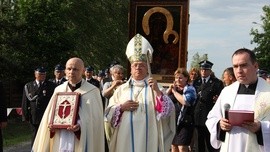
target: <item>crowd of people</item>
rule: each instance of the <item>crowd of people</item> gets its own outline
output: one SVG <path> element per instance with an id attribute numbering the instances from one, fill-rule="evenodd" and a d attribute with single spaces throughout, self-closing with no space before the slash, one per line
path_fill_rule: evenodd
<path id="1" fill-rule="evenodd" d="M 217 78 L 212 70 L 214 63 L 204 60 L 199 63 L 199 69 L 193 68 L 188 71 L 184 68 L 177 68 L 174 73 L 174 80 L 167 88 L 160 86 L 151 74 L 151 56 L 153 49 L 150 43 L 138 33 L 129 41 L 126 51 L 127 58 L 130 62 L 131 76 L 127 81 L 124 75 L 124 67 L 118 62 L 112 62 L 106 72 L 102 71 L 95 75 L 93 66 L 85 66 L 82 59 L 75 57 L 68 60 L 65 66 L 57 64 L 54 69 L 54 78 L 46 80 L 46 69 L 42 66 L 34 70 L 34 80 L 25 84 L 23 91 L 22 107 L 23 121 L 28 121 L 32 127 L 31 151 L 36 152 L 42 151 L 75 152 L 85 151 L 90 152 L 144 152 L 189 152 L 193 151 L 202 152 L 235 152 L 260 151 L 265 152 L 270 151 L 269 133 L 270 127 L 270 87 L 269 83 L 270 77 L 265 70 L 260 70 L 255 54 L 250 50 L 243 48 L 236 50 L 232 56 L 232 66 L 224 69 L 221 80 Z M 53 124 L 55 120 L 53 115 L 55 111 L 62 111 L 61 119 L 65 120 L 65 115 L 70 115 L 74 110 L 68 96 L 61 107 L 54 103 L 59 100 L 59 93 L 75 93 L 79 94 L 78 110 L 71 125 L 60 127 Z M 229 110 L 254 111 L 254 121 L 250 122 L 246 121 L 239 126 L 230 125 Z M 7 126 L 6 106 L 1 93 L 0 112 L 0 152 L 3 151 L 3 145 L 1 129 Z"/>

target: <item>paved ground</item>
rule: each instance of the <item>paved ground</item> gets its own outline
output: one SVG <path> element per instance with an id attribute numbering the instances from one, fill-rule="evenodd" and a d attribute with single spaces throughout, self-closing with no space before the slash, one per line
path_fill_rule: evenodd
<path id="1" fill-rule="evenodd" d="M 4 151 L 2 152 L 31 152 L 31 143 L 30 141 L 26 141 L 26 142 L 21 143 L 15 146 L 9 147 L 4 147 Z M 193 152 L 198 152 L 196 148 L 191 151 Z M 194 146 L 197 147 L 197 143 L 195 141 Z"/>
<path id="2" fill-rule="evenodd" d="M 2 152 L 30 152 L 31 150 L 31 143 L 29 142 L 25 142 L 18 144 L 18 145 L 6 148 L 4 146 L 4 151 Z"/>

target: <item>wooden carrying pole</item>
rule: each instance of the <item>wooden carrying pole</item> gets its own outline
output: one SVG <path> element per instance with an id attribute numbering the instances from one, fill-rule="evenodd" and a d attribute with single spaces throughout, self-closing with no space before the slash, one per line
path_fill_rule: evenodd
<path id="1" fill-rule="evenodd" d="M 155 118 L 157 123 L 158 136 L 159 146 L 159 152 L 165 152 L 164 147 L 163 132 L 161 120 L 157 120 L 157 118 Z M 152 77 L 150 62 L 151 61 L 150 57 L 150 53 L 148 52 L 150 52 L 148 49 L 147 54 L 147 64 L 149 77 Z M 154 93 L 152 87 L 151 89 L 152 95 L 154 106 L 155 108 L 156 106 L 156 105 Z"/>

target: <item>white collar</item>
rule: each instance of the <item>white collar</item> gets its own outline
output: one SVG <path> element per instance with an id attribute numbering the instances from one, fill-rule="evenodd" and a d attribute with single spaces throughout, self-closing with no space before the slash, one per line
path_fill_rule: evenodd
<path id="1" fill-rule="evenodd" d="M 202 77 L 202 83 L 204 78 L 206 80 L 207 83 L 210 78 L 210 74 L 209 76 L 205 78 Z"/>
<path id="2" fill-rule="evenodd" d="M 145 81 L 149 78 L 147 77 L 142 80 L 134 80 L 132 77 L 132 84 L 135 86 L 144 86 L 145 85 Z"/>

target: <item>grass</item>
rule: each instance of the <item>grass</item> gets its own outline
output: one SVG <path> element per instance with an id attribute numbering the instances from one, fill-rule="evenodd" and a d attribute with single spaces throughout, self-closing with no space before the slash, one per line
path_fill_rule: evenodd
<path id="1" fill-rule="evenodd" d="M 21 121 L 21 117 L 17 117 L 15 118 L 9 118 L 8 120 L 8 124 L 6 128 L 2 129 L 3 133 L 3 147 L 10 147 L 18 144 L 23 142 L 30 141 L 31 141 L 31 127 L 29 123 L 27 122 L 23 122 Z"/>

